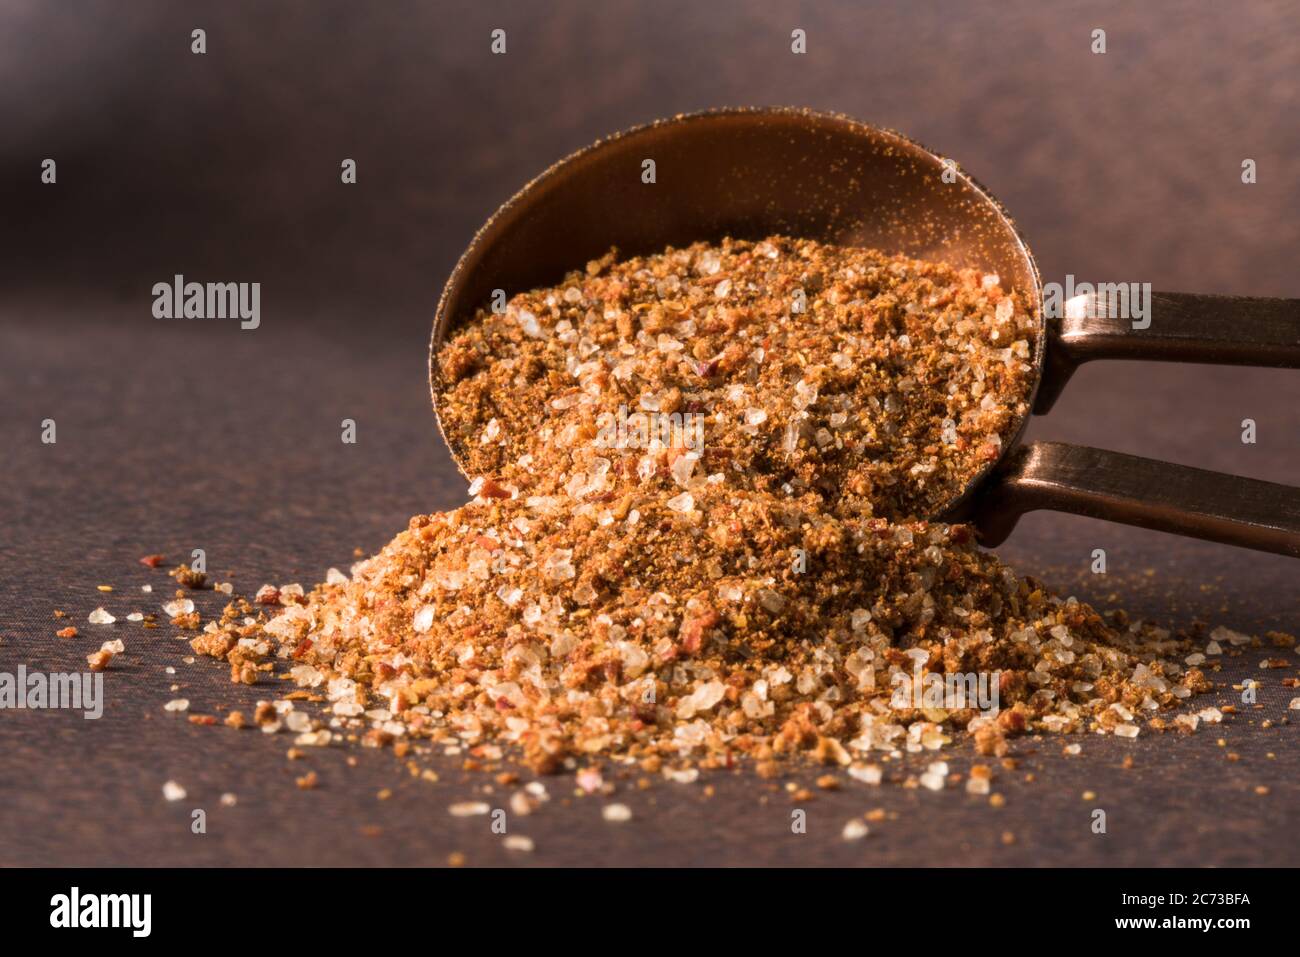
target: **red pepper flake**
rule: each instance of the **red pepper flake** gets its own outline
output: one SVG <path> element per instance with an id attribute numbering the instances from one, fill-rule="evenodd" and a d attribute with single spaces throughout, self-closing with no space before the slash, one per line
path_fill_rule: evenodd
<path id="1" fill-rule="evenodd" d="M 160 554 L 151 554 L 140 558 L 139 561 L 140 564 L 150 568 L 156 568 L 163 564 L 166 560 L 164 555 Z"/>
<path id="2" fill-rule="evenodd" d="M 708 609 L 705 613 L 694 618 L 684 621 L 680 629 L 679 635 L 682 649 L 687 653 L 693 655 L 699 652 L 702 645 L 705 632 L 715 627 L 721 620 L 720 616 L 714 609 Z"/>
<path id="3" fill-rule="evenodd" d="M 74 626 L 70 626 L 56 632 L 57 637 L 64 638 L 72 638 L 77 637 L 79 633 L 77 628 Z"/>
<path id="4" fill-rule="evenodd" d="M 295 648 L 292 654 L 293 659 L 301 659 L 313 646 L 313 640 L 304 637 Z"/>
<path id="5" fill-rule="evenodd" d="M 498 483 L 493 479 L 490 478 L 485 480 L 479 490 L 478 495 L 485 498 L 504 499 L 510 498 L 511 492 Z"/>

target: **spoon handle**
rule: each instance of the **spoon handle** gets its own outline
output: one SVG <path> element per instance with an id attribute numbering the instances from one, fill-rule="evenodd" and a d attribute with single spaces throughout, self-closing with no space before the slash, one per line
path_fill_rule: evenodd
<path id="1" fill-rule="evenodd" d="M 1053 442 L 1036 442 L 1015 448 L 992 476 L 975 509 L 974 523 L 981 543 L 991 546 L 1003 542 L 1023 513 L 1044 508 L 1300 558 L 1300 489 L 1278 484 L 1093 448 Z"/>
<path id="2" fill-rule="evenodd" d="M 1139 304 L 1107 293 L 1092 292 L 1067 301 L 1061 317 L 1050 319 L 1046 366 L 1034 409 L 1039 414 L 1049 411 L 1077 366 L 1095 359 L 1132 359 L 1291 368 L 1300 368 L 1300 300 L 1152 292 L 1147 313 L 1138 319 Z"/>

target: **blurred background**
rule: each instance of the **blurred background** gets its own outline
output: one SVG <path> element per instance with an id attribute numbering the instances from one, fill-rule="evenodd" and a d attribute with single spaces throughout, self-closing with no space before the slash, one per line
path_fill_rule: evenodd
<path id="1" fill-rule="evenodd" d="M 663 116 L 716 106 L 781 104 L 837 111 L 903 132 L 960 163 L 1010 208 L 1049 281 L 1149 281 L 1156 290 L 1299 297 L 1300 6 L 1292 2 L 849 2 L 481 0 L 474 2 L 0 0 L 0 666 L 79 667 L 86 650 L 52 638 L 51 608 L 67 608 L 77 622 L 100 603 L 123 615 L 139 600 L 137 556 L 160 551 L 179 561 L 201 546 L 219 577 L 251 590 L 263 581 L 321 581 L 325 569 L 378 549 L 416 513 L 460 505 L 465 486 L 436 437 L 426 382 L 427 340 L 438 291 L 483 219 L 535 174 L 595 138 Z M 104 720 L 70 734 L 54 715 L 5 716 L 0 735 L 12 773 L 0 781 L 0 862 L 256 862 L 253 837 L 272 827 L 302 842 L 282 863 L 423 863 L 448 850 L 414 818 L 391 823 L 399 842 L 367 843 L 352 828 L 328 834 L 285 807 L 198 849 L 159 832 L 149 810 L 164 776 L 252 795 L 272 782 L 262 815 L 282 799 L 283 753 L 275 743 L 241 740 L 241 765 L 209 761 L 179 729 L 151 720 L 177 680 L 196 701 L 237 703 L 220 668 L 163 677 L 176 647 L 133 642 Z M 1075 441 L 1293 484 L 1300 483 L 1300 374 L 1287 371 L 1100 362 L 1081 369 L 1050 417 L 1034 421 L 1029 436 Z M 1065 592 L 1185 623 L 1296 630 L 1295 561 L 1067 516 L 1031 514 L 999 553 Z M 965 819 L 974 861 L 1205 861 L 1206 851 L 1161 838 L 1201 802 L 1169 767 L 1143 778 L 1151 817 L 1128 823 L 1124 840 L 1079 849 L 1056 823 L 1048 795 L 1018 848 L 1003 848 L 985 820 Z M 197 281 L 261 282 L 261 327 L 153 319 L 151 286 L 178 273 Z M 789 853 L 752 838 L 725 807 L 642 848 L 623 836 L 622 860 L 742 862 Z M 1217 862 L 1253 862 L 1286 852 L 1275 835 L 1297 833 L 1293 800 L 1233 829 L 1216 819 Z M 927 839 L 959 830 L 921 817 L 873 845 L 879 862 L 924 862 Z M 353 823 L 371 792 L 323 789 L 315 806 Z M 1247 786 L 1235 779 L 1202 801 L 1209 808 Z M 1096 547 L 1108 550 L 1109 575 L 1088 573 Z M 490 31 L 506 30 L 507 54 L 490 54 Z M 357 422 L 357 445 L 339 442 L 343 418 Z M 339 182 L 344 158 L 357 161 L 357 185 Z M 1258 443 L 1241 444 L 1242 419 L 1257 421 Z M 40 183 L 43 159 L 57 160 L 57 184 Z M 99 802 L 141 809 L 105 820 Z M 58 444 L 39 441 L 44 420 L 57 421 Z M 807 54 L 790 52 L 793 29 L 806 30 Z M 1257 161 L 1258 183 L 1240 182 L 1245 158 Z M 206 31 L 206 54 L 190 53 L 194 28 Z M 1106 30 L 1106 54 L 1092 53 L 1093 30 Z M 567 859 L 592 860 L 577 837 Z M 1185 771 L 1204 783 L 1206 763 Z M 91 787 L 61 788 L 74 775 Z"/>
<path id="2" fill-rule="evenodd" d="M 1046 275 L 1142 278 L 1164 288 L 1261 295 L 1300 294 L 1292 282 L 1300 234 L 1297 197 L 1300 8 L 1293 3 L 966 3 L 875 0 L 869 3 L 680 2 L 353 2 L 5 0 L 0 6 L 0 207 L 5 210 L 5 295 L 136 297 L 172 269 L 261 280 L 268 305 L 309 302 L 333 313 L 357 308 L 386 329 L 421 332 L 439 286 L 474 230 L 498 204 L 551 162 L 600 136 L 665 115 L 723 105 L 798 105 L 842 112 L 897 129 L 958 160 L 1008 205 L 1032 244 Z M 59 187 L 41 189 L 38 164 L 45 156 L 58 159 Z M 1259 183 L 1243 188 L 1239 163 L 1248 156 L 1259 164 Z M 358 161 L 358 187 L 340 184 L 340 161 Z M 507 55 L 490 55 L 489 32 L 507 30 Z M 190 31 L 207 30 L 207 55 L 190 53 Z M 790 32 L 807 31 L 807 55 L 790 53 Z M 1090 52 L 1092 29 L 1106 29 L 1107 54 Z"/>

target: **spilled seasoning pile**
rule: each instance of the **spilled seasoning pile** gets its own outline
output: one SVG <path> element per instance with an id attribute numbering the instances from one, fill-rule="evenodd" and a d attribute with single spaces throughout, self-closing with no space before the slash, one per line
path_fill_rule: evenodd
<path id="1" fill-rule="evenodd" d="M 323 702 L 321 713 L 268 705 L 255 718 L 268 727 L 286 720 L 305 745 L 355 734 L 376 745 L 420 741 L 465 747 L 483 761 L 516 760 L 541 773 L 607 758 L 677 775 L 746 758 L 767 774 L 794 756 L 861 769 L 872 752 L 931 751 L 966 733 L 982 754 L 1002 754 L 1008 733 L 1098 730 L 1131 737 L 1208 684 L 1200 668 L 1185 663 L 1189 642 L 1049 594 L 975 546 L 967 527 L 927 522 L 999 454 L 1031 398 L 1036 326 L 1024 303 L 991 276 L 869 251 L 773 236 L 759 244 L 729 240 L 620 261 L 611 253 L 552 288 L 521 293 L 498 311 L 484 309 L 455 331 L 436 357 L 435 386 L 444 430 L 473 478 L 470 504 L 450 512 L 418 517 L 381 552 L 313 590 L 265 587 L 251 604 L 239 599 L 193 641 L 195 651 L 229 661 L 233 680 L 256 683 L 271 670 L 287 670 L 303 697 Z"/>

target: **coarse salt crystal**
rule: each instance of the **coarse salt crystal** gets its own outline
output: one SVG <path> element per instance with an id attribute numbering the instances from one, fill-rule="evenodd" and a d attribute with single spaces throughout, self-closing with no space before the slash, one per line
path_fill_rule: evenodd
<path id="1" fill-rule="evenodd" d="M 295 666 L 289 670 L 289 674 L 296 684 L 301 687 L 317 687 L 324 681 L 324 674 L 312 665 L 301 664 Z"/>
<path id="2" fill-rule="evenodd" d="M 1223 626 L 1218 626 L 1210 632 L 1210 639 L 1221 644 L 1225 641 L 1232 645 L 1237 646 L 1247 644 L 1251 641 L 1250 637 L 1244 634 L 1234 631 Z"/>
<path id="3" fill-rule="evenodd" d="M 615 823 L 626 822 L 632 818 L 632 811 L 624 804 L 616 803 L 606 805 L 602 809 L 602 816 L 605 821 Z"/>
<path id="4" fill-rule="evenodd" d="M 544 332 L 535 315 L 527 310 L 519 310 L 517 315 L 518 323 L 525 334 L 532 338 L 543 338 Z"/>
<path id="5" fill-rule="evenodd" d="M 877 765 L 862 765 L 856 764 L 849 767 L 848 774 L 854 779 L 870 785 L 879 785 L 883 779 L 882 769 Z"/>
<path id="6" fill-rule="evenodd" d="M 524 835 L 508 835 L 503 840 L 503 846 L 508 850 L 524 853 L 530 853 L 534 851 L 535 845 L 533 839 Z"/>
<path id="7" fill-rule="evenodd" d="M 725 695 L 726 687 L 719 681 L 715 680 L 703 684 L 679 702 L 676 711 L 678 717 L 689 719 L 699 712 L 711 710 Z"/>
<path id="8" fill-rule="evenodd" d="M 465 817 L 489 814 L 490 807 L 486 802 L 467 801 L 453 804 L 449 807 L 449 811 L 452 816 L 459 817 Z"/>
<path id="9" fill-rule="evenodd" d="M 685 487 L 689 484 L 696 465 L 700 457 L 697 453 L 688 453 L 679 456 L 674 460 L 670 470 L 671 475 L 675 483 L 680 486 Z"/>
<path id="10" fill-rule="evenodd" d="M 190 703 L 188 699 L 178 698 L 167 702 L 164 706 L 164 710 L 170 712 L 183 712 L 189 709 Z"/>
<path id="11" fill-rule="evenodd" d="M 436 609 L 434 605 L 423 605 L 415 614 L 413 618 L 413 627 L 416 632 L 424 633 L 430 630 L 434 620 Z"/>
<path id="12" fill-rule="evenodd" d="M 173 780 L 168 780 L 162 787 L 162 791 L 164 798 L 168 801 L 173 802 L 181 800 L 187 796 L 187 792 L 183 787 Z"/>
<path id="13" fill-rule="evenodd" d="M 556 582 L 571 580 L 576 576 L 576 570 L 571 561 L 573 554 L 573 549 L 556 548 L 547 558 L 544 565 L 544 570 L 549 581 Z"/>
<path id="14" fill-rule="evenodd" d="M 89 624 L 101 624 L 105 625 L 112 624 L 116 621 L 116 618 L 101 607 L 94 610 L 88 617 Z"/>
<path id="15" fill-rule="evenodd" d="M 668 500 L 664 504 L 671 510 L 684 514 L 694 511 L 695 505 L 695 500 L 690 492 L 684 492 Z"/>
<path id="16" fill-rule="evenodd" d="M 843 840 L 850 841 L 862 839 L 869 833 L 869 829 L 866 823 L 859 819 L 854 818 L 850 820 L 845 824 L 841 835 Z"/>

